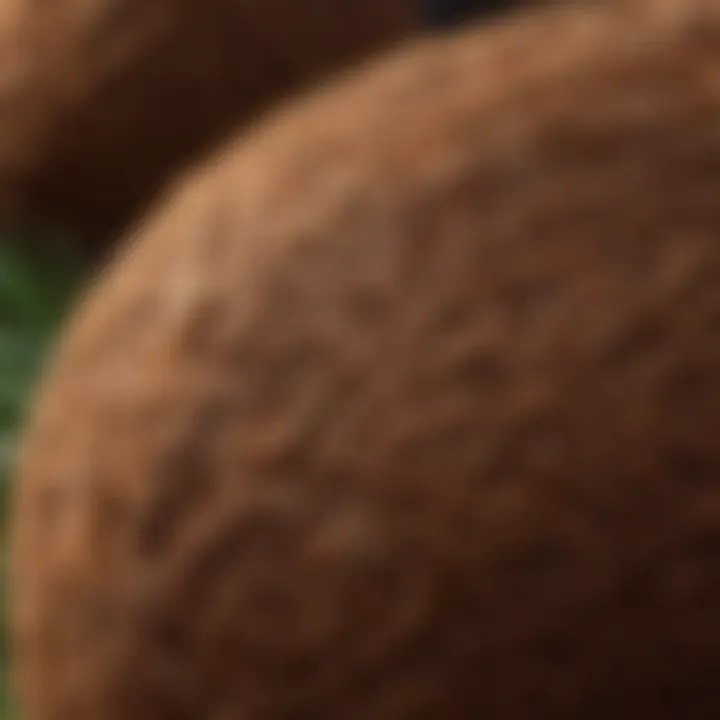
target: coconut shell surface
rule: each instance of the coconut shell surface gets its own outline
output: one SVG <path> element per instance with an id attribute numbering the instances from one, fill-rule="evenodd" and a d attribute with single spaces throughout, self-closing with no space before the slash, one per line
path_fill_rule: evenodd
<path id="1" fill-rule="evenodd" d="M 476 720 L 707 719 L 720 717 L 720 448 L 716 431 L 720 418 L 720 14 L 712 4 L 669 0 L 614 9 L 556 10 L 414 46 L 282 111 L 197 173 L 139 232 L 78 309 L 41 391 L 21 460 L 15 522 L 13 598 L 19 686 L 26 720 L 235 720 Z"/>
<path id="2" fill-rule="evenodd" d="M 62 0 L 5 0 L 0 10 L 0 218 L 5 222 L 43 221 L 74 232 L 83 243 L 102 243 L 144 211 L 178 169 L 215 146 L 221 139 L 283 95 L 294 92 L 330 71 L 412 32 L 421 25 L 416 0 Z"/>

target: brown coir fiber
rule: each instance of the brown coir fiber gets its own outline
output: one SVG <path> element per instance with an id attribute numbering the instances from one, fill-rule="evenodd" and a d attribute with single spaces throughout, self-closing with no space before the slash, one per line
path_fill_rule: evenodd
<path id="1" fill-rule="evenodd" d="M 0 220 L 6 222 L 44 221 L 72 231 L 84 242 L 101 243 L 141 212 L 178 169 L 285 93 L 293 92 L 331 70 L 411 32 L 419 23 L 415 0 L 60 0 L 4 0 L 0 9 Z"/>
<path id="2" fill-rule="evenodd" d="M 199 173 L 141 231 L 77 312 L 43 388 L 21 460 L 15 530 L 13 600 L 20 688 L 26 720 L 339 720 L 664 720 L 720 718 L 720 442 L 720 13 L 709 3 L 668 0 L 618 9 L 554 11 L 412 47 L 280 113 Z"/>

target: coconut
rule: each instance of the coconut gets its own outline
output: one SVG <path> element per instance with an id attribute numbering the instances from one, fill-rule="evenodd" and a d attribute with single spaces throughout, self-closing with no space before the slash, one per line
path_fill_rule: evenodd
<path id="1" fill-rule="evenodd" d="M 267 0 L 259 3 L 236 0 L 106 0 L 55 0 L 49 4 L 26 0 L 7 0 L 0 11 L 0 178 L 0 218 L 7 224 L 48 224 L 69 231 L 85 244 L 104 244 L 161 195 L 175 172 L 210 150 L 225 137 L 284 95 L 297 92 L 317 79 L 411 32 L 420 25 L 416 0 Z"/>
<path id="2" fill-rule="evenodd" d="M 720 420 L 720 11 L 714 2 L 664 1 L 528 12 L 506 22 L 414 44 L 288 105 L 195 172 L 136 233 L 86 297 L 68 326 L 38 396 L 20 461 L 14 531 L 12 596 L 20 694 L 27 720 L 181 720 L 185 718 L 416 720 L 636 718 L 683 720 L 720 717 L 720 577 L 720 447 L 712 430 Z"/>

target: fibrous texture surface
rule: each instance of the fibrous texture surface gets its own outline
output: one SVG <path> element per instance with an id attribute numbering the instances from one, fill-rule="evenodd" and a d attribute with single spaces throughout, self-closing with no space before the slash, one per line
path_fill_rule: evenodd
<path id="1" fill-rule="evenodd" d="M 139 232 L 79 308 L 45 381 L 24 447 L 16 512 L 13 587 L 20 684 L 27 720 L 168 720 L 207 718 L 350 720 L 477 720 L 706 719 L 720 717 L 720 483 L 720 133 L 720 15 L 711 2 L 667 1 L 525 14 L 495 27 L 418 44 L 283 110 L 204 167 Z"/>

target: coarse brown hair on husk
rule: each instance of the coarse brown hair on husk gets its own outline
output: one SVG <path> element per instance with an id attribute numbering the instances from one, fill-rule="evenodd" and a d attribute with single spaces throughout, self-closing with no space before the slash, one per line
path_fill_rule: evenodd
<path id="1" fill-rule="evenodd" d="M 287 93 L 295 92 L 328 73 L 418 29 L 417 0 L 136 0 L 54 0 L 47 2 L 16 0 L 0 7 L 0 220 L 7 224 L 50 223 L 69 231 L 82 243 L 104 244 L 152 203 L 178 170 L 219 143 L 222 138 Z"/>
<path id="2" fill-rule="evenodd" d="M 256 720 L 542 720 L 695 720 L 720 717 L 720 446 L 715 435 L 720 413 L 720 12 L 714 3 L 665 0 L 614 7 L 530 12 L 504 24 L 412 45 L 279 112 L 198 172 L 136 235 L 77 310 L 41 392 L 22 455 L 15 515 L 13 601 L 20 692 L 27 720 L 175 720 L 205 718 Z"/>

